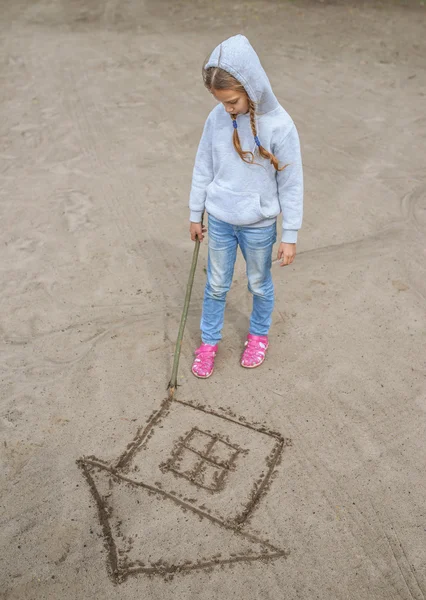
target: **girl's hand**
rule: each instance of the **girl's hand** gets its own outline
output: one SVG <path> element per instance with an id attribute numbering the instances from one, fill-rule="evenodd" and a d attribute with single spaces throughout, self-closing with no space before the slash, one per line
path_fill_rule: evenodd
<path id="1" fill-rule="evenodd" d="M 296 243 L 284 243 L 282 242 L 278 248 L 277 259 L 281 259 L 281 267 L 288 265 L 292 263 L 295 257 L 296 253 Z"/>
<path id="2" fill-rule="evenodd" d="M 198 238 L 200 242 L 202 242 L 204 238 L 204 234 L 207 230 L 207 228 L 203 225 L 201 223 L 197 223 L 191 222 L 190 225 L 190 232 L 191 240 L 194 241 Z"/>

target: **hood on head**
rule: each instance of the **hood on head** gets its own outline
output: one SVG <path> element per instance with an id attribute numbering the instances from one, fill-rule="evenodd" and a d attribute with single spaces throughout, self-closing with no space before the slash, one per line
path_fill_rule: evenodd
<path id="1" fill-rule="evenodd" d="M 256 113 L 263 114 L 274 110 L 279 104 L 273 92 L 268 78 L 255 51 L 246 37 L 240 34 L 229 38 L 220 44 L 215 48 L 205 66 L 205 68 L 214 67 L 219 67 L 233 75 L 244 87 L 250 98 L 256 105 Z"/>

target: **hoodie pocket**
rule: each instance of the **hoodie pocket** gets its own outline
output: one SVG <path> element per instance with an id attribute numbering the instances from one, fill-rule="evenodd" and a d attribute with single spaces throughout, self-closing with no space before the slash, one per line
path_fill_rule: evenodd
<path id="1" fill-rule="evenodd" d="M 265 218 L 262 213 L 260 202 L 260 194 L 253 192 L 237 192 L 221 187 L 214 181 L 207 187 L 206 206 L 207 212 L 213 216 L 230 224 L 235 225 L 248 225 L 256 223 Z"/>

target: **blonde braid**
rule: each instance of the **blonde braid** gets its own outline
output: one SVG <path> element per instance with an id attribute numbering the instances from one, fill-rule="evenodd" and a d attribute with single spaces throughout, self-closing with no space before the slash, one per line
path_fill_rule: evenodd
<path id="1" fill-rule="evenodd" d="M 265 159 L 268 159 L 277 171 L 282 171 L 289 165 L 285 165 L 280 168 L 278 159 L 271 153 L 266 150 L 260 143 L 258 146 L 260 156 Z M 258 143 L 257 130 L 256 126 L 255 113 L 255 103 L 249 98 L 249 105 L 250 123 L 253 136 Z"/>
<path id="2" fill-rule="evenodd" d="M 238 132 L 238 129 L 234 127 L 233 136 L 233 144 L 235 149 L 243 161 L 249 164 L 254 164 L 254 156 L 252 152 L 248 151 L 244 151 L 242 150 Z M 236 114 L 230 114 L 232 121 L 236 120 L 237 116 Z"/>
<path id="3" fill-rule="evenodd" d="M 257 131 L 255 117 L 255 105 L 254 103 L 250 98 L 248 102 L 249 108 L 250 120 L 250 124 L 252 132 L 254 138 L 257 137 Z"/>

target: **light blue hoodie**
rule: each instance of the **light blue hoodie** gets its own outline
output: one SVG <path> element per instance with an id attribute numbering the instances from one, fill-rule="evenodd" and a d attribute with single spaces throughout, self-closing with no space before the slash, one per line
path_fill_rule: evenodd
<path id="1" fill-rule="evenodd" d="M 234 225 L 263 226 L 273 222 L 279 214 L 283 213 L 282 241 L 294 244 L 297 240 L 297 233 L 302 224 L 303 204 L 303 174 L 298 133 L 292 119 L 276 99 L 267 76 L 256 53 L 245 36 L 237 35 L 226 40 L 215 49 L 207 62 L 206 67 L 218 66 L 231 74 L 243 85 L 249 96 L 256 104 L 256 124 L 258 137 L 262 146 L 276 156 L 281 166 L 289 164 L 283 171 L 277 172 L 271 163 L 256 152 L 257 147 L 251 131 L 249 114 L 238 115 L 237 124 L 242 149 L 252 151 L 258 164 L 247 164 L 240 157 L 232 144 L 233 124 L 222 103 L 215 107 L 207 118 L 196 156 L 189 203 L 191 222 L 200 222 L 204 209 L 215 218 Z"/>

